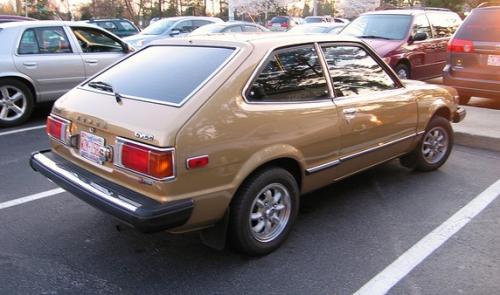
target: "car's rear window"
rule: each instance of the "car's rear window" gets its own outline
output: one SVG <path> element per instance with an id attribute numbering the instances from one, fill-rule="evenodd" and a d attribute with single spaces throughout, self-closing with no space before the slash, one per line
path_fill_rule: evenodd
<path id="1" fill-rule="evenodd" d="M 478 9 L 480 10 L 475 10 L 467 17 L 455 36 L 456 38 L 474 41 L 487 42 L 500 42 L 500 9 Z"/>
<path id="2" fill-rule="evenodd" d="M 271 19 L 271 23 L 284 23 L 288 22 L 288 18 L 284 17 L 274 17 Z"/>
<path id="3" fill-rule="evenodd" d="M 186 100 L 216 72 L 234 52 L 235 48 L 188 46 L 151 46 L 137 53 L 117 64 L 91 80 L 86 85 L 88 86 L 90 82 L 103 82 L 111 85 L 114 91 L 122 96 L 156 101 L 162 103 L 180 105 Z"/>

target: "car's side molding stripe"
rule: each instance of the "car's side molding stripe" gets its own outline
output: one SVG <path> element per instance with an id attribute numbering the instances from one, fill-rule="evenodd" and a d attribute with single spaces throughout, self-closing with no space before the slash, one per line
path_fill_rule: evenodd
<path id="1" fill-rule="evenodd" d="M 312 174 L 338 165 L 345 161 L 349 160 L 362 155 L 393 145 L 420 135 L 424 133 L 424 130 L 414 134 L 408 135 L 398 139 L 387 142 L 378 146 L 372 147 L 362 151 L 354 153 L 326 163 L 306 169 L 306 174 Z"/>

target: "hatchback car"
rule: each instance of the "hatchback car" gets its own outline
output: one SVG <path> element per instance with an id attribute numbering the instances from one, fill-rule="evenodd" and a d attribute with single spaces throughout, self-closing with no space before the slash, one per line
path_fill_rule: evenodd
<path id="1" fill-rule="evenodd" d="M 460 101 L 463 105 L 468 103 L 472 95 L 481 96 L 492 98 L 500 98 L 500 4 L 496 4 L 484 5 L 472 10 L 471 14 L 466 18 L 464 22 L 450 41 L 448 45 L 448 54 L 447 63 L 443 71 L 444 83 L 457 89 L 460 96 Z"/>
<path id="2" fill-rule="evenodd" d="M 295 17 L 287 16 L 274 16 L 268 23 L 266 27 L 272 31 L 284 32 L 292 28 L 297 25 L 301 24 L 301 19 Z"/>
<path id="3" fill-rule="evenodd" d="M 0 89 L 0 126 L 12 126 L 24 122 L 30 115 L 35 104 L 39 102 L 53 101 L 72 88 L 125 55 L 130 52 L 131 48 L 117 37 L 102 29 L 86 24 L 57 21 L 31 21 L 0 24 Z"/>
<path id="4" fill-rule="evenodd" d="M 205 25 L 216 23 L 224 23 L 220 18 L 211 17 L 189 16 L 184 16 L 180 17 L 174 17 L 164 18 L 154 22 L 138 34 L 133 36 L 127 37 L 122 40 L 129 43 L 133 46 L 138 49 L 146 45 L 155 40 L 184 36 Z"/>
<path id="5" fill-rule="evenodd" d="M 405 166 L 424 171 L 438 169 L 447 159 L 453 146 L 453 133 L 450 123 L 462 120 L 466 112 L 456 105 L 454 89 L 412 81 L 403 81 L 369 48 L 360 40 L 321 34 L 300 35 L 280 34 L 230 34 L 165 40 L 134 53 L 71 91 L 56 102 L 46 124 L 53 149 L 34 153 L 30 159 L 33 168 L 81 199 L 138 229 L 147 232 L 167 230 L 177 233 L 201 229 L 202 240 L 215 247 L 223 247 L 227 233 L 232 245 L 248 255 L 261 255 L 271 252 L 284 242 L 297 217 L 300 196 L 357 172 L 398 157 Z"/>
<path id="6" fill-rule="evenodd" d="M 130 21 L 126 19 L 120 18 L 118 19 L 94 19 L 84 21 L 87 23 L 94 24 L 112 33 L 121 38 L 131 36 L 136 34 L 140 32 L 139 28 Z"/>
<path id="7" fill-rule="evenodd" d="M 457 13 L 444 9 L 432 8 L 404 10 L 384 10 L 364 13 L 344 28 L 340 34 L 348 36 L 354 36 L 364 40 L 375 49 L 378 54 L 394 69 L 400 78 L 424 80 L 434 78 L 442 75 L 442 70 L 446 62 L 446 52 L 447 42 L 462 22 Z"/>
<path id="8" fill-rule="evenodd" d="M 195 30 L 189 36 L 208 34 L 219 33 L 246 33 L 253 32 L 251 33 L 260 32 L 269 32 L 268 29 L 260 25 L 254 23 L 246 22 L 235 21 L 231 22 L 218 23 L 206 25 Z"/>

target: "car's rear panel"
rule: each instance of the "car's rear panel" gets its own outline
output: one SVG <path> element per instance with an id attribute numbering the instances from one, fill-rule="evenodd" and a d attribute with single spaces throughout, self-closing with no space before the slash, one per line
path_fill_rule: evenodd
<path id="1" fill-rule="evenodd" d="M 468 88 L 472 89 L 477 88 L 495 92 L 500 92 L 500 24 L 498 21 L 500 18 L 500 5 L 499 7 L 485 8 L 474 10 L 472 14 L 467 18 L 448 45 L 448 64 L 445 75 L 445 82 L 449 79 L 453 79 L 453 86 L 460 88 Z"/>

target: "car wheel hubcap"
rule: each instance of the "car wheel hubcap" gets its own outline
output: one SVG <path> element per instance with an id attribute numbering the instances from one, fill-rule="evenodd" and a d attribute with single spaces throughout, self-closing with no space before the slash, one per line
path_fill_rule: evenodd
<path id="1" fill-rule="evenodd" d="M 23 92 L 19 89 L 13 86 L 0 86 L 0 120 L 7 121 L 12 121 L 17 119 L 21 117 L 25 113 L 27 105 L 27 101 L 26 97 Z"/>
<path id="2" fill-rule="evenodd" d="M 398 77 L 402 79 L 406 79 L 408 78 L 408 74 L 405 69 L 400 69 L 397 73 Z"/>
<path id="3" fill-rule="evenodd" d="M 422 148 L 422 153 L 424 158 L 427 163 L 432 164 L 437 163 L 443 159 L 448 149 L 449 141 L 447 132 L 441 127 L 434 127 L 426 133 L 423 141 Z"/>
<path id="4" fill-rule="evenodd" d="M 274 183 L 267 186 L 258 193 L 252 204 L 249 220 L 250 232 L 255 239 L 261 242 L 269 242 L 273 240 L 282 233 L 289 221 L 291 210 L 291 202 L 290 195 L 287 189 L 284 185 L 278 183 Z"/>

